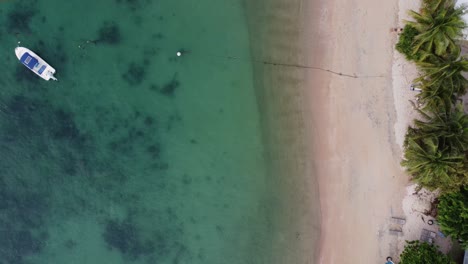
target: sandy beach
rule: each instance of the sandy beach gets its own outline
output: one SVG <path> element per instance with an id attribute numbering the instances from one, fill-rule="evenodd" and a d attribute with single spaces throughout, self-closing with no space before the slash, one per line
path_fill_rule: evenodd
<path id="1" fill-rule="evenodd" d="M 272 223 L 275 227 L 271 248 L 277 253 L 286 248 L 286 253 L 268 262 L 281 263 L 333 264 L 338 263 L 382 263 L 389 255 L 397 262 L 406 240 L 418 240 L 424 228 L 437 233 L 437 225 L 429 226 L 424 211 L 429 209 L 433 194 L 425 192 L 414 194 L 414 186 L 401 166 L 403 140 L 408 126 L 417 115 L 409 101 L 415 100 L 416 93 L 408 88 L 417 74 L 416 68 L 405 60 L 394 48 L 399 36 L 393 29 L 404 27 L 402 19 L 407 19 L 407 10 L 419 8 L 419 1 L 394 0 L 381 2 L 370 0 L 342 1 L 272 0 L 267 2 L 248 2 L 249 9 L 266 11 L 252 13 L 250 24 L 261 22 L 262 27 L 250 27 L 258 30 L 250 32 L 252 56 L 255 61 L 255 77 L 262 127 L 267 128 L 264 135 L 267 154 L 272 161 L 269 181 L 284 186 L 275 208 L 284 212 L 284 217 Z M 435 241 L 444 252 L 449 248 L 448 239 L 439 237 Z"/>
<path id="2" fill-rule="evenodd" d="M 394 46 L 398 36 L 389 29 L 403 25 L 399 19 L 399 1 L 386 1 L 359 0 L 355 1 L 333 1 L 321 2 L 321 15 L 318 22 L 320 26 L 310 33 L 309 42 L 320 36 L 320 44 L 316 44 L 312 52 L 322 54 L 320 60 L 312 59 L 307 63 L 330 71 L 314 70 L 308 76 L 308 97 L 311 105 L 312 127 L 311 135 L 315 172 L 318 176 L 319 184 L 322 222 L 319 259 L 319 263 L 382 263 L 387 256 L 396 257 L 401 250 L 400 235 L 390 232 L 393 217 L 405 217 L 402 206 L 402 200 L 406 193 L 405 188 L 409 182 L 409 178 L 400 167 L 401 153 L 400 143 L 410 118 L 404 113 L 398 112 L 396 107 L 409 105 L 407 100 L 412 95 L 402 96 L 394 89 L 404 89 L 401 83 L 405 76 L 405 71 L 398 79 L 398 86 L 394 86 L 393 66 Z M 317 24 L 316 18 L 311 17 L 311 23 Z"/>

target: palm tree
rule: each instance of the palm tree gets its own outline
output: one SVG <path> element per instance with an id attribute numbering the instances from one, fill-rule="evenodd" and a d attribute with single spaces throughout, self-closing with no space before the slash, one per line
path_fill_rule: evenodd
<path id="1" fill-rule="evenodd" d="M 416 140 L 412 137 L 412 132 L 410 127 L 405 142 L 405 149 L 404 158 L 401 164 L 412 176 L 415 181 L 423 187 L 433 190 L 440 188 L 443 192 L 453 190 L 458 188 L 462 185 L 467 183 L 467 167 L 465 163 L 465 155 L 458 153 L 450 153 L 449 148 L 439 149 L 439 143 L 437 137 L 427 137 Z"/>
<path id="2" fill-rule="evenodd" d="M 417 67 L 423 74 L 414 80 L 415 83 L 424 82 L 426 86 L 434 86 L 434 90 L 445 89 L 449 93 L 454 95 L 457 97 L 461 96 L 465 93 L 468 86 L 468 80 L 461 73 L 468 71 L 468 61 L 463 57 L 458 56 L 459 53 L 456 53 L 452 56 L 444 58 L 434 55 L 424 55 L 425 61 L 416 62 Z"/>
<path id="3" fill-rule="evenodd" d="M 464 153 L 468 151 L 468 116 L 464 112 L 463 105 L 459 103 L 448 112 L 444 111 L 433 113 L 428 113 L 418 109 L 418 111 L 425 121 L 415 120 L 414 122 L 415 128 L 413 128 L 414 132 L 413 140 L 418 140 L 427 137 L 436 137 L 438 140 L 438 149 L 447 149 L 451 153 Z"/>
<path id="4" fill-rule="evenodd" d="M 446 111 L 444 112 L 449 112 L 453 104 L 455 104 L 457 97 L 453 95 L 451 90 L 445 88 L 449 87 L 449 85 L 444 85 L 444 83 L 440 82 L 430 85 L 430 81 L 422 79 L 419 83 L 420 93 L 416 96 L 419 103 L 423 105 L 421 109 L 426 111 L 437 112 Z M 417 109 L 420 107 L 416 107 L 413 103 L 414 108 Z"/>
<path id="5" fill-rule="evenodd" d="M 456 0 L 442 0 L 434 1 L 426 0 L 423 4 L 420 13 L 410 10 L 409 15 L 416 21 L 406 21 L 408 25 L 410 25 L 418 30 L 420 33 L 415 37 L 414 42 L 413 55 L 421 51 L 426 51 L 441 56 L 446 56 L 454 53 L 458 53 L 460 49 L 459 45 L 457 45 L 456 40 L 462 37 L 462 31 L 466 25 L 466 24 L 462 18 L 462 16 L 467 7 L 463 6 L 455 8 Z"/>

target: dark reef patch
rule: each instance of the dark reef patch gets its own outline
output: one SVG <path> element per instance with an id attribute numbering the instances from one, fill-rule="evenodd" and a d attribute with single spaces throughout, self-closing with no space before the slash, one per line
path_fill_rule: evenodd
<path id="1" fill-rule="evenodd" d="M 33 99 L 23 96 L 13 96 L 10 101 L 6 103 L 6 112 L 11 120 L 9 123 L 10 126 L 9 133 L 3 133 L 4 136 L 16 137 L 20 135 L 25 138 L 34 138 L 49 137 L 58 141 L 64 141 L 78 150 L 83 150 L 88 136 L 80 132 L 75 122 L 72 114 L 62 109 L 56 109 L 43 101 Z"/>
<path id="2" fill-rule="evenodd" d="M 129 84 L 133 86 L 141 84 L 144 80 L 146 76 L 146 72 L 144 67 L 135 63 L 130 63 L 127 70 L 123 75 L 122 73 L 122 78 Z"/>
<path id="3" fill-rule="evenodd" d="M 174 74 L 173 78 L 168 82 L 160 86 L 156 84 L 151 84 L 149 87 L 150 90 L 157 92 L 165 96 L 170 97 L 174 96 L 176 89 L 179 88 L 180 84 L 179 80 L 177 78 L 177 74 Z"/>
<path id="4" fill-rule="evenodd" d="M 176 80 L 171 80 L 169 83 L 165 84 L 161 90 L 160 90 L 162 94 L 169 96 L 172 96 L 174 93 L 175 89 L 179 86 L 179 82 Z"/>
<path id="5" fill-rule="evenodd" d="M 120 4 L 124 4 L 128 7 L 127 8 L 133 12 L 144 7 L 144 5 L 148 3 L 148 0 L 116 0 L 116 3 Z"/>
<path id="6" fill-rule="evenodd" d="M 149 87 L 150 90 L 158 92 L 156 91 L 159 91 L 160 88 L 159 87 L 157 84 L 151 84 Z"/>
<path id="7" fill-rule="evenodd" d="M 75 240 L 69 239 L 65 241 L 64 244 L 65 248 L 72 250 L 73 249 L 77 246 L 77 242 Z"/>
<path id="8" fill-rule="evenodd" d="M 173 114 L 169 116 L 167 121 L 166 130 L 167 131 L 169 132 L 172 128 L 176 122 L 180 122 L 182 121 L 182 117 L 178 114 Z"/>
<path id="9" fill-rule="evenodd" d="M 62 109 L 53 111 L 54 119 L 56 122 L 52 128 L 51 133 L 54 139 L 59 140 L 70 142 L 79 148 L 85 146 L 88 136 L 81 133 L 76 124 L 74 120 L 73 114 L 69 112 L 66 112 Z"/>
<path id="10" fill-rule="evenodd" d="M 159 158 L 161 150 L 160 146 L 157 144 L 153 144 L 147 147 L 147 152 L 153 157 L 151 158 L 157 159 Z"/>
<path id="11" fill-rule="evenodd" d="M 45 241 L 42 237 L 34 235 L 29 230 L 22 230 L 7 229 L 0 231 L 0 234 L 2 238 L 0 241 L 0 255 L 3 260 L 10 264 L 21 264 L 25 263 L 24 258 L 41 252 L 45 245 Z"/>
<path id="12" fill-rule="evenodd" d="M 144 123 L 146 126 L 152 126 L 154 123 L 154 118 L 150 116 L 147 116 L 146 118 L 145 116 Z"/>
<path id="13" fill-rule="evenodd" d="M 133 260 L 140 259 L 152 260 L 157 259 L 156 263 L 162 262 L 167 263 L 191 263 L 190 260 L 191 255 L 185 246 L 179 241 L 185 233 L 174 210 L 169 207 L 162 211 L 151 211 L 138 212 L 134 209 L 125 220 L 107 219 L 104 223 L 104 228 L 102 237 L 110 250 L 117 250 L 124 258 Z M 143 233 L 131 216 L 137 214 L 151 219 L 155 224 L 150 230 L 146 229 Z M 170 225 L 165 224 L 161 225 L 161 223 L 170 223 Z"/>
<path id="14" fill-rule="evenodd" d="M 86 109 L 89 116 L 81 116 L 66 104 L 54 104 L 44 98 L 51 98 L 48 90 L 43 89 L 32 93 L 2 98 L 2 114 L 0 118 L 0 147 L 4 156 L 0 161 L 0 226 L 5 228 L 0 230 L 0 262 L 25 264 L 28 256 L 41 253 L 47 244 L 47 227 L 84 214 L 96 216 L 100 220 L 106 219 L 102 235 L 110 249 L 120 252 L 127 259 L 156 260 L 174 260 L 186 255 L 180 242 L 183 231 L 175 212 L 170 210 L 149 215 L 146 208 L 140 209 L 140 196 L 127 190 L 127 182 L 140 181 L 136 177 L 147 177 L 155 182 L 149 188 L 164 192 L 173 190 L 167 179 L 165 172 L 169 167 L 164 158 L 164 144 L 159 140 L 159 119 L 141 109 L 126 111 L 116 106 L 92 106 Z M 109 219 L 109 212 L 99 204 L 117 204 L 128 211 L 137 208 L 126 221 Z M 162 218 L 160 225 L 144 229 L 131 219 L 141 219 L 141 217 Z M 60 245 L 65 249 L 73 250 L 80 241 L 67 240 Z M 104 203 L 96 203 L 94 198 L 97 192 Z"/>
<path id="15" fill-rule="evenodd" d="M 35 7 L 35 2 L 27 1 L 23 1 L 21 2 L 17 2 L 11 10 L 7 13 L 6 28 L 8 33 L 13 34 L 27 34 L 31 33 L 30 25 L 32 18 L 36 15 L 37 11 Z"/>
<path id="16" fill-rule="evenodd" d="M 38 80 L 39 82 L 40 77 L 35 74 L 24 66 L 20 64 L 18 64 L 15 69 L 15 74 L 14 72 L 15 80 L 18 82 L 24 82 L 33 87 L 39 86 Z"/>
<path id="17" fill-rule="evenodd" d="M 1 133 L 5 137 L 11 138 L 16 140 L 19 135 L 24 134 L 31 134 L 32 136 L 36 136 L 40 134 L 40 131 L 37 131 L 37 120 L 33 117 L 38 114 L 37 110 L 43 105 L 39 101 L 33 100 L 24 96 L 13 96 L 10 101 L 6 103 L 6 111 L 10 126 L 6 133 Z M 36 131 L 36 134 L 33 132 Z"/>
<path id="18" fill-rule="evenodd" d="M 48 213 L 48 207 L 47 198 L 43 195 L 31 192 L 24 187 L 24 183 L 13 187 L 7 186 L 3 181 L 0 184 L 0 227 L 0 258 L 8 263 L 24 263 L 23 258 L 40 252 L 45 245 L 48 236 L 44 233 L 39 233 L 39 227 L 43 225 L 46 220 L 46 216 Z"/>
<path id="19" fill-rule="evenodd" d="M 23 193 L 26 191 L 10 190 L 3 186 L 0 190 L 1 203 L 0 204 L 0 211 L 3 213 L 0 217 L 0 222 L 6 224 L 10 222 L 16 227 L 20 229 L 31 228 L 37 228 L 44 224 L 44 217 L 48 212 L 47 194 L 31 193 Z M 22 188 L 18 186 L 17 188 Z"/>
<path id="20" fill-rule="evenodd" d="M 182 177 L 182 183 L 185 185 L 190 185 L 192 182 L 192 178 L 186 174 L 185 173 Z"/>
<path id="21" fill-rule="evenodd" d="M 154 252 L 154 246 L 151 241 L 143 239 L 140 232 L 134 223 L 128 220 L 122 221 L 112 220 L 108 220 L 105 225 L 105 229 L 102 235 L 109 248 L 118 250 L 122 255 L 131 259 L 137 259 L 143 255 L 148 255 Z"/>
<path id="22" fill-rule="evenodd" d="M 98 39 L 93 42 L 96 43 L 102 43 L 106 44 L 115 45 L 119 44 L 121 41 L 121 34 L 119 26 L 114 22 L 110 22 L 106 21 L 101 27 L 98 31 Z"/>
<path id="23" fill-rule="evenodd" d="M 154 39 L 160 40 L 164 38 L 164 35 L 161 33 L 155 33 L 150 36 Z"/>

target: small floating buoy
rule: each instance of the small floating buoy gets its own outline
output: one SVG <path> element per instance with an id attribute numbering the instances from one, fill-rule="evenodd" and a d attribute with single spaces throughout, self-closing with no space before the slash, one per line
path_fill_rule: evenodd
<path id="1" fill-rule="evenodd" d="M 182 55 L 182 52 L 179 51 L 175 54 L 179 57 Z"/>

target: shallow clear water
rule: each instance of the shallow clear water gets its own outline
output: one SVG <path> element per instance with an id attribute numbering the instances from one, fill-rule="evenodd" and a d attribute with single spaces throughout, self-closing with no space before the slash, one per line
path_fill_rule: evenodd
<path id="1" fill-rule="evenodd" d="M 274 217 L 274 206 L 265 207 L 267 169 L 263 151 L 258 109 L 254 91 L 247 23 L 241 0 L 182 0 L 178 1 L 160 0 L 53 0 L 31 1 L 0 1 L 2 22 L 0 37 L 1 48 L 0 135 L 0 223 L 1 227 L 0 257 L 7 263 L 263 263 L 270 251 L 269 217 Z M 18 62 L 13 52 L 17 41 L 36 52 L 56 69 L 58 82 L 47 82 L 37 77 Z M 175 55 L 178 50 L 184 50 L 182 58 Z"/>
<path id="2" fill-rule="evenodd" d="M 1 38 L 4 76 L 1 95 L 2 113 L 1 117 L 2 151 L 1 167 L 2 225 L 6 227 L 0 247 L 2 258 L 12 263 L 101 263 L 235 263 L 252 235 L 261 224 L 254 220 L 264 168 L 250 64 L 229 60 L 225 56 L 249 57 L 246 23 L 240 2 L 204 1 L 49 1 L 4 2 L 1 7 L 6 26 Z M 16 61 L 13 51 L 17 40 L 35 51 L 56 68 L 59 83 L 41 81 Z M 187 51 L 181 58 L 174 56 L 180 48 Z"/>

